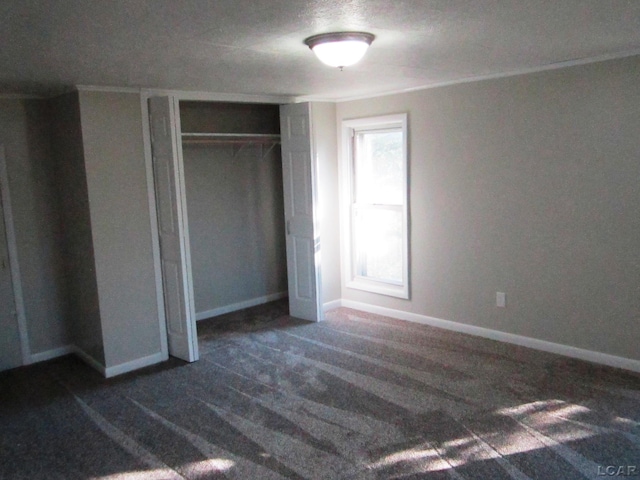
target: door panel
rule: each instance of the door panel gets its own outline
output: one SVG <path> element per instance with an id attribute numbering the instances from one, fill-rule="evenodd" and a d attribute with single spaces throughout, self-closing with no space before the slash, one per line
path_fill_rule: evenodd
<path id="1" fill-rule="evenodd" d="M 180 275 L 177 266 L 175 262 L 170 262 L 162 261 L 163 268 L 162 269 L 163 278 L 166 279 L 165 284 L 165 294 L 167 298 L 166 302 L 167 314 L 167 327 L 170 335 L 183 335 L 184 331 L 185 317 L 183 314 L 184 309 L 180 284 Z"/>
<path id="2" fill-rule="evenodd" d="M 311 138 L 310 103 L 283 105 L 280 107 L 281 123 L 284 195 L 285 207 L 285 219 L 287 227 L 286 241 L 290 315 L 312 321 L 322 320 L 321 301 L 319 293 L 320 280 L 319 276 L 320 242 L 314 208 L 316 202 L 316 173 Z"/>
<path id="3" fill-rule="evenodd" d="M 311 179 L 310 167 L 311 165 L 311 157 L 309 153 L 296 153 L 291 160 L 292 176 L 291 176 L 293 196 L 293 215 L 296 217 L 301 216 L 301 218 L 312 218 L 312 210 L 313 206 L 310 200 L 312 197 L 310 193 Z"/>
<path id="4" fill-rule="evenodd" d="M 314 296 L 312 274 L 310 266 L 313 264 L 313 244 L 309 239 L 303 238 L 295 238 L 294 242 L 296 271 L 295 275 L 296 283 L 296 295 L 298 299 L 313 300 Z"/>
<path id="5" fill-rule="evenodd" d="M 15 300 L 9 263 L 9 257 L 2 201 L 2 197 L 0 194 L 0 371 L 16 367 L 22 365 L 22 356 L 19 330 L 16 311 Z M 5 186 L 0 184 L 0 192 Z"/>
<path id="6" fill-rule="evenodd" d="M 170 355 L 190 362 L 198 360 L 197 334 L 191 275 L 184 186 L 180 161 L 179 127 L 175 126 L 178 119 L 177 102 L 168 97 L 154 97 L 149 99 L 150 127 L 158 219 L 164 297 L 169 351 Z"/>

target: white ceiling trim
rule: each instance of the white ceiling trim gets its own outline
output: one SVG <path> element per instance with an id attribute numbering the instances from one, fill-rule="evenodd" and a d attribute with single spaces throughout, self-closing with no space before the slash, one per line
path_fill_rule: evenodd
<path id="1" fill-rule="evenodd" d="M 611 60 L 625 58 L 640 55 L 640 48 L 621 52 L 571 60 L 533 67 L 492 74 L 473 76 L 467 77 L 460 79 L 404 89 L 385 91 L 368 95 L 357 96 L 338 98 L 329 98 L 318 96 L 301 96 L 295 98 L 295 102 L 325 102 L 338 103 L 377 98 L 387 96 L 455 85 L 482 81 L 536 73 Z"/>
<path id="2" fill-rule="evenodd" d="M 264 95 L 236 94 L 209 92 L 174 90 L 152 89 L 142 89 L 141 92 L 145 97 L 158 96 L 176 96 L 179 100 L 190 101 L 199 101 L 251 103 L 267 103 L 282 104 L 295 103 L 295 96 L 273 95 Z"/>
<path id="3" fill-rule="evenodd" d="M 265 95 L 235 94 L 199 91 L 156 89 L 144 88 L 123 87 L 88 85 L 76 85 L 75 90 L 82 92 L 98 92 L 121 93 L 133 93 L 140 94 L 146 97 L 159 96 L 174 96 L 181 100 L 191 101 L 211 101 L 228 102 L 251 103 L 272 103 L 283 104 L 295 102 L 295 96 L 274 95 Z"/>
<path id="4" fill-rule="evenodd" d="M 75 89 L 80 92 L 87 92 L 120 93 L 140 93 L 142 89 L 141 88 L 127 87 L 101 86 L 91 85 L 76 85 Z"/>

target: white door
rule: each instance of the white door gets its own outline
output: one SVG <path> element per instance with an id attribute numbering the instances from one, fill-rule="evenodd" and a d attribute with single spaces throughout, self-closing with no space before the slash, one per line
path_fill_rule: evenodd
<path id="1" fill-rule="evenodd" d="M 2 195 L 0 195 L 0 371 L 22 365 L 22 355 L 19 330 L 10 268 L 9 263 L 9 255 L 7 241 L 6 230 L 4 221 L 5 217 L 3 208 Z M 0 193 L 4 193 L 6 199 L 6 191 L 2 191 L 7 187 L 2 182 L 2 178 L 0 175 Z M 0 149 L 0 155 L 4 154 Z M 0 162 L 4 162 L 1 157 Z"/>
<path id="2" fill-rule="evenodd" d="M 286 231 L 286 244 L 290 315 L 312 321 L 322 320 L 322 312 L 319 292 L 320 282 L 320 242 L 314 205 L 317 205 L 316 176 L 317 172 L 313 153 L 310 103 L 281 105 L 280 112 L 282 147 L 282 156 Z"/>
<path id="3" fill-rule="evenodd" d="M 191 362 L 198 360 L 197 332 L 191 273 L 185 191 L 181 152 L 178 102 L 176 98 L 162 97 L 149 98 L 150 128 L 160 244 L 161 265 L 169 352 L 172 356 Z"/>

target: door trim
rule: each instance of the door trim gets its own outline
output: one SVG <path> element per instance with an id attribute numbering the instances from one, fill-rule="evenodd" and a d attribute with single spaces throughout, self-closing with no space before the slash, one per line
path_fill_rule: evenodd
<path id="1" fill-rule="evenodd" d="M 32 363 L 24 302 L 18 256 L 17 242 L 11 201 L 9 189 L 8 173 L 7 169 L 4 144 L 0 144 L 0 192 L 2 196 L 2 202 L 9 260 L 10 271 L 12 282 L 13 291 L 20 342 L 22 360 L 23 366 Z"/>

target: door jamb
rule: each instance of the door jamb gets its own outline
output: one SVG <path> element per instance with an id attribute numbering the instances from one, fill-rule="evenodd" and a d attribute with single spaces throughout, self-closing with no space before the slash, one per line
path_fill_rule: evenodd
<path id="1" fill-rule="evenodd" d="M 25 365 L 32 363 L 28 333 L 26 315 L 18 257 L 17 246 L 17 242 L 11 201 L 9 189 L 8 175 L 4 145 L 0 143 L 0 192 L 2 196 L 2 202 L 4 217 L 0 221 L 4 221 L 7 240 L 7 245 L 14 300 L 19 334 L 22 360 L 22 364 Z"/>

